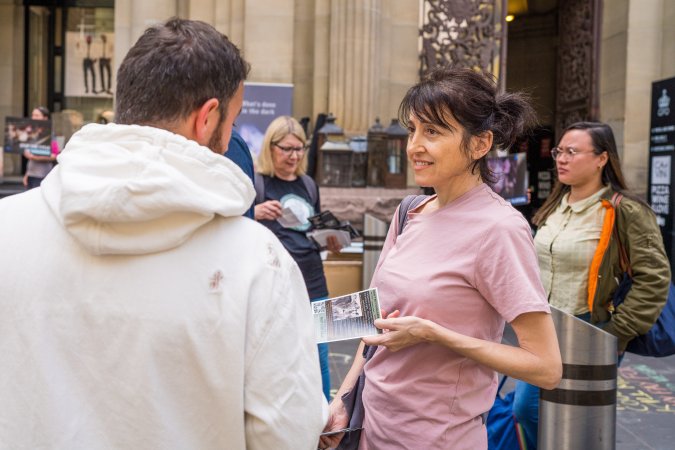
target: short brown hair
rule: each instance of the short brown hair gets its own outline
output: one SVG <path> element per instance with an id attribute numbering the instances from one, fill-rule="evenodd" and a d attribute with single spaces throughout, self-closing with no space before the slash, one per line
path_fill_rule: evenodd
<path id="1" fill-rule="evenodd" d="M 123 124 L 158 125 L 171 123 L 185 118 L 211 98 L 219 99 L 221 120 L 225 119 L 228 103 L 248 74 L 249 65 L 242 57 L 237 47 L 224 35 L 211 26 L 203 22 L 173 18 L 162 24 L 148 28 L 126 55 L 117 73 L 115 122 Z"/>

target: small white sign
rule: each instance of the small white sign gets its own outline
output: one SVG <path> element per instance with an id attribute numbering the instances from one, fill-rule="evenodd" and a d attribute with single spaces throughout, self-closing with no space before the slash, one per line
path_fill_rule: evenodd
<path id="1" fill-rule="evenodd" d="M 656 156 L 652 157 L 651 180 L 652 185 L 670 185 L 671 179 L 671 156 L 670 155 L 666 156 Z"/>

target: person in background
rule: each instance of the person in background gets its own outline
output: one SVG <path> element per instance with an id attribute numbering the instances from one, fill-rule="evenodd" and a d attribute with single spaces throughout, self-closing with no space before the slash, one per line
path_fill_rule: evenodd
<path id="1" fill-rule="evenodd" d="M 105 110 L 100 113 L 97 118 L 96 122 L 100 124 L 104 124 L 113 123 L 114 121 L 114 112 L 110 110 Z"/>
<path id="2" fill-rule="evenodd" d="M 60 150 L 56 140 L 52 135 L 51 144 L 51 156 L 34 155 L 27 149 L 23 152 L 24 157 L 28 160 L 27 165 L 26 172 L 23 178 L 23 184 L 29 189 L 39 187 L 42 181 L 52 169 Z M 31 112 L 31 119 L 36 120 L 50 120 L 50 110 L 43 106 L 38 106 Z"/>
<path id="3" fill-rule="evenodd" d="M 657 319 L 666 300 L 671 277 L 669 265 L 660 231 L 651 208 L 628 190 L 622 172 L 614 134 L 607 124 L 595 122 L 580 122 L 571 125 L 565 130 L 558 144 L 551 153 L 556 164 L 557 181 L 551 194 L 533 218 L 533 222 L 538 228 L 534 241 L 537 252 L 542 282 L 550 304 L 563 311 L 602 328 L 618 338 L 618 351 L 621 356 L 631 339 L 648 331 Z M 529 448 L 536 448 L 537 438 L 539 388 L 520 381 L 516 385 L 514 412 L 525 433 Z M 612 298 L 623 272 L 620 263 L 617 235 L 628 255 L 633 272 L 633 284 L 622 305 L 615 309 L 612 304 Z M 612 199 L 617 192 L 624 195 L 617 208 Z"/>
<path id="4" fill-rule="evenodd" d="M 116 123 L 86 125 L 71 137 L 56 166 L 39 188 L 0 200 L 0 259 L 2 291 L 0 298 L 0 447 L 15 449 L 53 448 L 76 449 L 313 449 L 327 417 L 327 403 L 323 397 L 312 317 L 301 272 L 275 236 L 243 215 L 256 195 L 249 178 L 223 155 L 243 102 L 243 84 L 250 67 L 230 40 L 207 23 L 175 18 L 147 29 L 127 53 L 116 75 Z"/>
<path id="5" fill-rule="evenodd" d="M 363 396 L 365 415 L 360 441 L 360 449 L 435 449 L 472 450 L 488 448 L 484 417 L 496 398 L 496 371 L 550 389 L 558 384 L 562 371 L 559 347 L 541 282 L 529 225 L 515 209 L 488 186 L 492 179 L 485 156 L 495 148 L 508 148 L 529 124 L 535 112 L 519 94 L 500 93 L 493 80 L 470 69 L 438 68 L 407 92 L 399 108 L 399 118 L 408 130 L 407 156 L 418 186 L 433 187 L 435 193 L 407 214 L 407 226 L 398 235 L 399 209 L 395 213 L 370 286 L 378 288 L 382 310 L 391 314 L 374 322 L 385 333 L 363 338 L 353 364 L 330 407 L 331 417 L 324 431 L 342 430 L 350 421 L 341 397 L 352 389 L 362 369 L 366 369 Z M 511 324 L 518 338 L 518 347 L 500 344 L 506 321 Z M 345 435 L 321 438 L 321 447 L 334 447 Z M 379 346 L 364 368 L 363 345 Z"/>
<path id="6" fill-rule="evenodd" d="M 297 120 L 288 116 L 281 116 L 274 119 L 267 128 L 263 141 L 257 165 L 260 181 L 255 184 L 257 192 L 255 210 L 255 219 L 268 228 L 277 236 L 299 266 L 304 278 L 310 299 L 314 301 L 327 298 L 328 292 L 322 259 L 318 247 L 305 235 L 311 225 L 308 218 L 320 212 L 320 200 L 318 186 L 305 172 L 307 165 L 307 140 L 304 130 Z M 330 400 L 330 377 L 327 344 L 319 344 L 319 351 L 324 395 Z M 301 223 L 288 227 L 283 225 L 278 221 L 284 208 L 292 210 Z M 328 249 L 336 253 L 340 251 L 340 247 L 335 238 L 328 238 Z"/>
<path id="7" fill-rule="evenodd" d="M 237 131 L 233 129 L 227 151 L 225 152 L 225 156 L 237 165 L 245 173 L 252 183 L 254 182 L 254 169 L 253 160 L 248 145 Z M 254 201 L 248 210 L 244 214 L 245 216 L 254 219 Z"/>

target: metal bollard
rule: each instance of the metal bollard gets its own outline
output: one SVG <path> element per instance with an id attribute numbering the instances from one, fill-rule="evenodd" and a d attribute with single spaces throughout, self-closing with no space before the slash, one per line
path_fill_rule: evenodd
<path id="1" fill-rule="evenodd" d="M 538 438 L 538 448 L 544 450 L 575 450 L 580 449 L 615 450 L 616 422 L 617 365 L 617 338 L 573 316 L 551 307 L 552 315 L 560 346 L 563 364 L 562 380 L 555 390 L 540 390 L 540 404 Z"/>
<path id="2" fill-rule="evenodd" d="M 362 289 L 368 289 L 380 255 L 386 236 L 388 229 L 388 224 L 370 214 L 365 213 L 363 224 L 363 253 L 362 276 Z"/>

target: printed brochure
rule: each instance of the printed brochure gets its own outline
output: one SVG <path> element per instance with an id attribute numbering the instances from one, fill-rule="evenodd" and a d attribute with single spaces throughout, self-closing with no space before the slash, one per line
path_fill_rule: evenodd
<path id="1" fill-rule="evenodd" d="M 292 208 L 286 207 L 282 209 L 282 215 L 277 220 L 283 227 L 288 228 L 298 227 L 303 225 L 306 221 L 301 220 L 296 214 Z"/>
<path id="2" fill-rule="evenodd" d="M 342 248 L 347 247 L 351 245 L 351 241 L 349 232 L 343 230 L 329 229 L 321 229 L 308 232 L 306 235 L 316 243 L 321 250 L 327 249 L 327 238 L 330 236 L 335 237 Z"/>
<path id="3" fill-rule="evenodd" d="M 377 288 L 354 293 L 321 301 L 311 302 L 317 338 L 317 342 L 321 343 L 359 338 L 370 335 L 381 334 L 381 330 L 375 327 L 374 321 L 381 317 L 381 312 Z"/>

